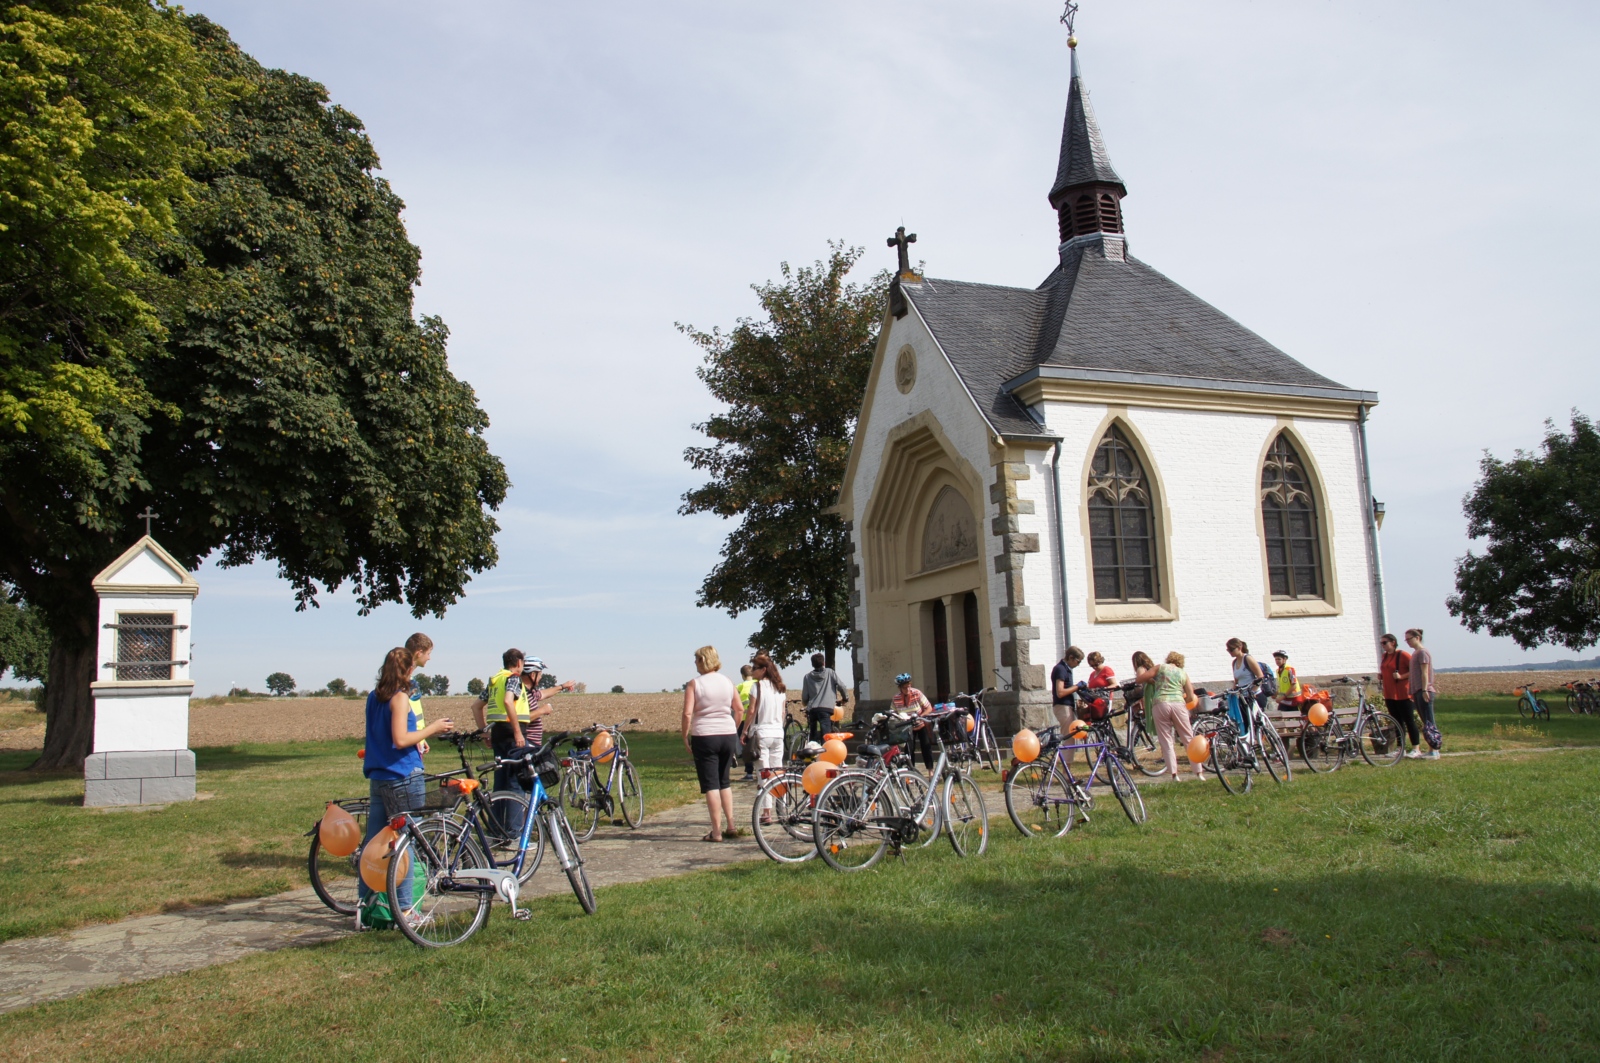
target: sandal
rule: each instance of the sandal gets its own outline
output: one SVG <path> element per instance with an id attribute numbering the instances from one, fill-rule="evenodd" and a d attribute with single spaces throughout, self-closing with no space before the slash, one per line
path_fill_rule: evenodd
<path id="1" fill-rule="evenodd" d="M 703 842 L 721 842 L 723 838 L 714 836 L 709 832 L 700 840 Z"/>

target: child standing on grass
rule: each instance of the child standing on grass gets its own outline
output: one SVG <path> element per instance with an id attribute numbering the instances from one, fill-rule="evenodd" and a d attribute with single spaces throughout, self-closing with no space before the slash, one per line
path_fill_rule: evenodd
<path id="1" fill-rule="evenodd" d="M 756 686 L 756 680 L 752 678 L 754 670 L 753 664 L 748 664 L 740 667 L 741 680 L 736 687 L 744 711 L 747 724 L 742 746 L 742 755 L 745 771 L 742 781 L 753 781 L 755 777 L 754 768 L 759 752 L 754 741 L 753 732 L 748 723 L 752 704 L 752 693 Z"/>
<path id="2" fill-rule="evenodd" d="M 1423 647 L 1423 632 L 1421 628 L 1407 629 L 1405 637 L 1407 645 L 1411 647 L 1409 682 L 1411 698 L 1421 719 L 1423 733 L 1430 747 L 1427 759 L 1439 759 L 1442 740 L 1435 721 L 1433 703 L 1436 692 L 1434 671 L 1430 652 Z"/>

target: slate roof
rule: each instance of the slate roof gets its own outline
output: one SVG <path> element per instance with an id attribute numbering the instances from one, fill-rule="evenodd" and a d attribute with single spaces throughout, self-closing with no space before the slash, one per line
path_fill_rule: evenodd
<path id="1" fill-rule="evenodd" d="M 1072 55 L 1071 78 L 1057 174 L 1049 195 L 1051 205 L 1057 205 L 1057 196 L 1069 188 L 1096 182 L 1116 185 L 1126 191 L 1122 181 L 1111 165 L 1088 95 L 1078 71 L 1076 49 Z"/>
<path id="2" fill-rule="evenodd" d="M 931 330 L 985 415 L 1002 435 L 1047 435 L 1010 393 L 1015 378 L 1042 367 L 1105 373 L 1112 378 L 1160 377 L 1164 383 L 1191 383 L 1199 388 L 1227 383 L 1242 390 L 1269 391 L 1281 386 L 1326 389 L 1355 399 L 1359 394 L 1310 369 L 1143 262 L 1122 254 L 1122 237 L 1099 234 L 1074 240 L 1064 249 L 1062 264 L 1035 290 L 931 278 L 904 286 L 904 294 Z"/>

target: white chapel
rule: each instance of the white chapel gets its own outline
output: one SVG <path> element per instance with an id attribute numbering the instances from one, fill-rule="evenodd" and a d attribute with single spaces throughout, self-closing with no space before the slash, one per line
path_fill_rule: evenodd
<path id="1" fill-rule="evenodd" d="M 907 671 L 931 697 L 995 686 L 997 725 L 1040 724 L 1048 718 L 1048 671 L 1069 644 L 1102 652 L 1121 678 L 1128 678 L 1131 653 L 1182 651 L 1197 682 L 1228 676 L 1227 638 L 1242 637 L 1261 658 L 1284 648 L 1302 676 L 1371 673 L 1384 620 L 1377 517 L 1368 476 L 1365 422 L 1377 394 L 1341 385 L 1307 367 L 1130 254 L 1120 204 L 1127 188 L 1110 163 L 1074 52 L 1058 170 L 1048 198 L 1058 217 L 1060 265 L 1034 290 L 922 277 L 908 267 L 902 233 L 900 272 L 893 284 L 838 505 L 852 532 L 855 679 L 868 706 L 892 695 L 894 675 Z"/>

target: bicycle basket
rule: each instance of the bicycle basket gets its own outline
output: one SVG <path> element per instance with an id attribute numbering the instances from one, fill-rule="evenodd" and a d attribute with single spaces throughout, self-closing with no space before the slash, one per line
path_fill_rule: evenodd
<path id="1" fill-rule="evenodd" d="M 910 744 L 912 732 L 912 723 L 910 719 L 902 719 L 891 714 L 881 726 L 882 744 L 905 746 Z"/>
<path id="2" fill-rule="evenodd" d="M 536 772 L 547 790 L 554 790 L 559 786 L 561 778 L 560 766 L 555 757 L 541 757 L 532 763 L 531 771 Z"/>
<path id="3" fill-rule="evenodd" d="M 962 712 L 950 715 L 940 720 L 938 724 L 941 740 L 948 746 L 964 746 L 970 743 L 970 736 L 966 725 L 969 718 L 967 713 Z"/>
<path id="4" fill-rule="evenodd" d="M 446 788 L 443 784 L 446 780 L 431 781 L 424 795 L 423 803 L 414 811 L 436 811 L 453 809 L 461 795 L 458 790 Z"/>

